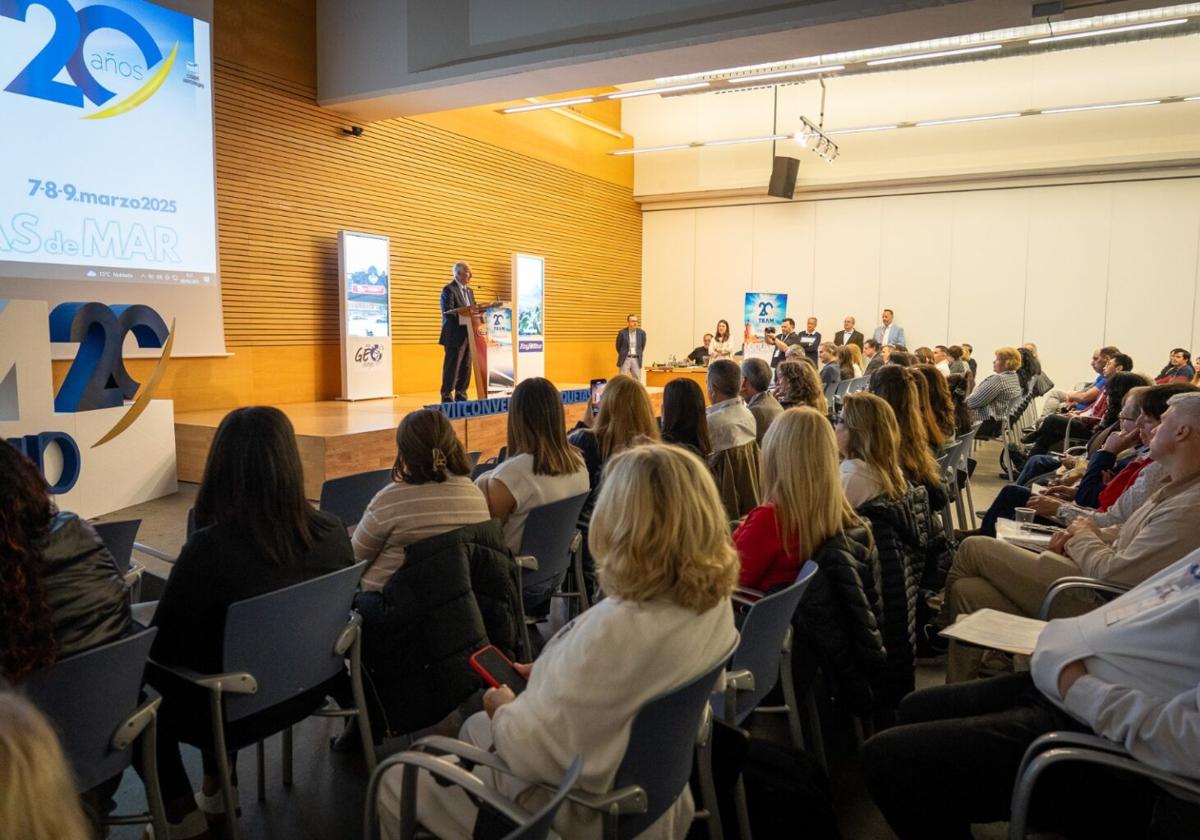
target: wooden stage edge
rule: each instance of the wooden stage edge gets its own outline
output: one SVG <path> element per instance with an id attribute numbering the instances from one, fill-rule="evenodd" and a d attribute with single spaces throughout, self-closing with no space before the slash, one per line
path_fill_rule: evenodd
<path id="1" fill-rule="evenodd" d="M 309 402 L 277 405 L 293 424 L 304 472 L 306 496 L 317 500 L 324 481 L 346 475 L 392 467 L 395 457 L 395 430 L 405 415 L 440 401 L 437 392 L 427 392 L 374 400 Z M 177 413 L 175 417 L 178 480 L 199 483 L 217 426 L 231 408 Z M 483 458 L 493 457 L 506 442 L 507 413 L 450 421 L 467 451 L 481 451 Z M 569 430 L 582 418 L 586 403 L 564 406 Z M 662 388 L 648 387 L 656 413 L 661 410 Z M 559 384 L 560 390 L 587 388 L 586 384 Z"/>

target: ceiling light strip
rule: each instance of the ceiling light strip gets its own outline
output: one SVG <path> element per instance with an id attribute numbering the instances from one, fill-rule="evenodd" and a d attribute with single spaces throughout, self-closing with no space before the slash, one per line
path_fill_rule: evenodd
<path id="1" fill-rule="evenodd" d="M 706 88 L 710 86 L 710 82 L 704 81 L 694 83 L 674 85 L 669 86 L 619 92 L 606 95 L 597 98 L 601 99 L 618 100 L 648 95 L 669 93 Z"/>
<path id="2" fill-rule="evenodd" d="M 1022 112 L 1007 112 L 997 114 L 970 116 L 931 120 L 919 121 L 914 124 L 917 127 L 922 127 L 944 125 L 1013 118 L 1022 116 Z"/>
<path id="3" fill-rule="evenodd" d="M 1070 32 L 1065 34 L 1034 38 L 1026 42 L 1031 45 L 1037 45 L 1079 39 L 1105 36 L 1137 31 L 1176 26 L 1188 23 L 1189 18 L 1178 18 L 1176 19 L 1150 22 L 1125 26 Z"/>
<path id="4" fill-rule="evenodd" d="M 870 60 L 865 63 L 869 66 L 877 66 L 905 62 L 930 60 L 967 54 L 996 51 L 1002 49 L 1002 44 L 987 44 L 965 48 L 939 51 L 913 55 L 899 56 Z"/>
<path id="5" fill-rule="evenodd" d="M 595 97 L 588 96 L 534 103 L 527 105 L 515 106 L 502 109 L 502 113 L 508 114 L 550 109 L 574 105 L 590 103 L 594 101 Z"/>
<path id="6" fill-rule="evenodd" d="M 794 70 L 790 70 L 766 73 L 743 77 L 731 78 L 726 81 L 730 84 L 742 84 L 784 78 L 833 72 L 845 69 L 845 65 L 835 64 Z"/>
<path id="7" fill-rule="evenodd" d="M 1153 99 L 1102 104 L 1043 109 L 1038 113 L 1045 115 L 1124 108 L 1162 104 L 1162 99 Z"/>
<path id="8" fill-rule="evenodd" d="M 842 129 L 833 129 L 822 132 L 827 136 L 839 136 L 853 134 L 885 131 L 904 128 L 933 126 L 968 123 L 1022 117 L 1105 110 L 1163 104 L 1200 101 L 1200 95 L 1176 98 L 1141 100 L 1090 105 L 1074 106 L 985 115 L 979 115 L 920 121 L 913 123 L 901 123 Z M 786 134 L 734 139 L 704 141 L 610 151 L 614 155 L 625 155 L 713 146 L 731 145 L 793 139 L 805 147 L 816 134 L 806 131 L 799 131 L 793 134 Z"/>
<path id="9" fill-rule="evenodd" d="M 725 139 L 709 141 L 705 141 L 699 144 L 703 146 L 719 146 L 745 144 L 776 141 L 790 139 L 792 135 L 788 134 L 774 134 L 770 135 L 744 138 Z"/>

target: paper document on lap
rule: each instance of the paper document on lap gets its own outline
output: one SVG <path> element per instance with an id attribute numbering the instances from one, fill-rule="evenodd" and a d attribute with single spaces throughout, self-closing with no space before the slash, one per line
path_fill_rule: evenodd
<path id="1" fill-rule="evenodd" d="M 956 623 L 941 631 L 939 635 L 972 644 L 1016 654 L 1031 655 L 1041 632 L 1047 622 L 985 608 L 959 618 Z"/>
<path id="2" fill-rule="evenodd" d="M 1001 541 L 1036 552 L 1040 552 L 1048 549 L 1053 534 L 1039 530 L 1027 530 L 1013 520 L 1005 519 L 998 519 L 996 523 L 996 535 Z"/>

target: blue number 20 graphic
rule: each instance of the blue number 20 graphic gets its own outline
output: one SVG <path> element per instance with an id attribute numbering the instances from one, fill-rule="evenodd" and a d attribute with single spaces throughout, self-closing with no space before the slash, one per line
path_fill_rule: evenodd
<path id="1" fill-rule="evenodd" d="M 66 0 L 0 0 L 0 16 L 24 22 L 29 9 L 34 6 L 40 6 L 50 11 L 55 21 L 55 31 L 50 40 L 4 90 L 11 92 L 75 107 L 83 108 L 85 96 L 96 105 L 102 105 L 115 95 L 93 77 L 83 57 L 83 45 L 88 36 L 100 29 L 112 29 L 127 35 L 142 52 L 148 69 L 163 59 L 161 50 L 143 26 L 127 13 L 113 7 L 101 5 L 88 6 L 76 12 Z M 55 76 L 65 68 L 74 84 L 55 81 Z"/>

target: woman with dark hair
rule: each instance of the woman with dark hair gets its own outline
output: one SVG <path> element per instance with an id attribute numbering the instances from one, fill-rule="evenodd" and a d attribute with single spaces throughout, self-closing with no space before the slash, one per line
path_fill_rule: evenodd
<path id="1" fill-rule="evenodd" d="M 924 377 L 917 372 L 918 365 L 910 369 L 917 396 L 917 407 L 926 428 L 928 441 L 932 453 L 936 456 L 940 451 L 946 439 L 941 423 L 941 419 L 935 413 L 933 409 L 928 385 Z"/>
<path id="2" fill-rule="evenodd" d="M 487 521 L 490 517 L 487 500 L 471 480 L 471 464 L 448 419 L 441 412 L 424 409 L 405 415 L 396 432 L 397 455 L 392 474 L 393 482 L 379 491 L 369 504 L 355 530 L 352 542 L 356 559 L 369 561 L 361 582 L 364 591 L 381 590 L 394 572 L 404 564 L 405 548 L 412 543 L 468 525 Z"/>
<path id="3" fill-rule="evenodd" d="M 926 346 L 921 346 L 912 351 L 912 354 L 915 358 L 917 364 L 935 364 L 933 349 Z"/>
<path id="4" fill-rule="evenodd" d="M 506 545 L 515 553 L 520 551 L 526 520 L 530 510 L 589 491 L 588 472 L 582 455 L 567 439 L 561 394 L 549 380 L 535 376 L 516 385 L 510 401 L 507 428 L 508 457 L 494 469 L 479 477 L 475 482 L 486 496 L 491 517 L 502 520 Z M 611 381 L 606 387 L 606 392 L 614 386 Z"/>
<path id="5" fill-rule="evenodd" d="M 958 432 L 955 408 L 946 378 L 936 366 L 921 364 L 911 369 L 925 382 L 929 408 L 933 419 L 945 440 L 951 440 L 957 436 Z"/>
<path id="6" fill-rule="evenodd" d="M 900 434 L 898 458 L 902 473 L 909 482 L 925 486 L 933 499 L 942 500 L 941 478 L 938 466 L 930 447 L 930 432 L 921 411 L 914 375 L 908 368 L 888 364 L 880 368 L 873 374 L 870 385 L 870 392 L 884 399 L 892 408 L 896 418 Z"/>
<path id="7" fill-rule="evenodd" d="M 72 513 L 58 512 L 49 495 L 46 481 L 32 462 L 12 446 L 0 440 L 0 678 L 14 684 L 22 681 L 35 671 L 53 664 L 57 660 L 117 639 L 129 632 L 131 619 L 124 582 L 112 556 L 90 525 Z"/>
<path id="8" fill-rule="evenodd" d="M 946 385 L 954 410 L 956 436 L 968 433 L 974 424 L 974 419 L 972 411 L 966 404 L 966 399 L 970 391 L 970 377 L 969 372 L 965 374 L 959 373 L 953 373 L 946 378 Z"/>
<path id="9" fill-rule="evenodd" d="M 1042 374 L 1042 368 L 1035 351 L 1028 346 L 1016 348 L 1021 358 L 1021 365 L 1017 370 L 1017 375 L 1023 394 L 1028 394 L 1035 380 Z"/>
<path id="10" fill-rule="evenodd" d="M 686 378 L 678 378 L 667 383 L 663 391 L 661 425 L 663 442 L 686 447 L 702 458 L 708 457 L 712 449 L 706 416 L 705 395 L 697 382 Z"/>
<path id="11" fill-rule="evenodd" d="M 714 336 L 709 348 L 710 361 L 725 358 L 731 358 L 733 354 L 732 339 L 728 321 L 722 319 L 718 321 Z"/>
<path id="12" fill-rule="evenodd" d="M 292 424 L 278 408 L 258 406 L 234 409 L 221 421 L 212 443 L 195 503 L 195 528 L 175 563 L 155 613 L 154 623 L 159 629 L 150 655 L 158 664 L 217 674 L 224 667 L 222 647 L 226 612 L 231 604 L 351 566 L 354 557 L 347 531 L 338 518 L 318 511 L 305 499 L 302 468 Z M 162 792 L 173 837 L 203 836 L 208 826 L 197 804 L 208 814 L 223 813 L 215 755 L 202 751 L 204 774 L 202 793 L 195 797 L 180 756 L 179 741 L 208 741 L 209 714 L 207 694 L 166 678 L 151 678 L 164 700 L 159 712 L 157 755 Z M 281 722 L 316 708 L 335 686 L 331 683 L 238 723 L 241 733 L 274 733 Z"/>

